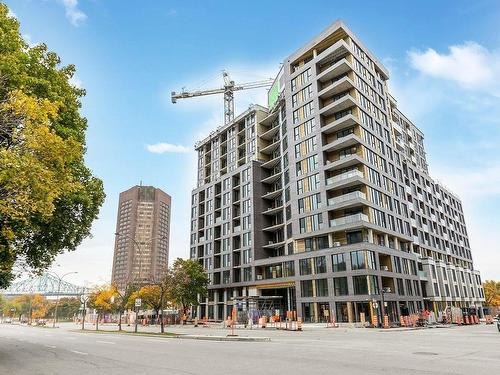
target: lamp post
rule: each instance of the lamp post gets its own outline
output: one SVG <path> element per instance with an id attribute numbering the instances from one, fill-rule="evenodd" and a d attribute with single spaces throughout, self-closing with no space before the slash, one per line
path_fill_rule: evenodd
<path id="1" fill-rule="evenodd" d="M 121 236 L 130 239 L 136 247 L 138 251 L 139 259 L 139 270 L 137 278 L 138 279 L 140 284 L 142 282 L 141 278 L 142 270 L 142 249 L 143 251 L 141 244 L 133 237 L 129 235 L 118 232 L 116 232 L 114 236 L 119 237 Z M 147 245 L 152 244 L 153 240 L 162 240 L 168 238 L 165 236 L 158 236 L 150 239 L 145 242 L 144 245 L 149 244 Z M 135 279 L 134 277 L 134 281 L 136 281 Z"/>
<path id="2" fill-rule="evenodd" d="M 138 280 L 134 277 L 134 281 L 139 285 L 142 284 L 142 257 L 142 248 L 139 242 L 133 237 L 127 234 L 119 233 L 121 232 L 116 232 L 114 236 L 118 237 L 122 236 L 131 240 L 136 247 L 138 251 L 139 259 L 139 270 L 137 278 Z M 152 244 L 153 240 L 162 240 L 168 238 L 165 236 L 156 236 L 158 237 L 153 237 L 144 243 L 144 245 L 148 244 Z M 137 332 L 137 323 L 139 308 L 135 306 L 136 311 L 135 322 L 135 332 Z M 163 318 L 163 310 L 161 313 Z"/>
<path id="3" fill-rule="evenodd" d="M 56 298 L 56 302 L 54 314 L 53 324 L 53 328 L 55 328 L 55 326 L 57 319 L 58 304 L 59 300 L 60 286 L 63 279 L 63 278 L 67 276 L 67 275 L 79 273 L 77 271 L 69 272 L 61 276 L 60 276 L 56 273 L 52 271 L 53 272 L 48 272 L 50 273 L 54 276 L 58 278 L 58 286 Z"/>

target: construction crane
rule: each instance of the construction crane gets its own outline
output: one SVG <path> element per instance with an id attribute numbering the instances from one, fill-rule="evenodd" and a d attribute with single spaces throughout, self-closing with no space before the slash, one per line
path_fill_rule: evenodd
<path id="1" fill-rule="evenodd" d="M 172 103 L 176 103 L 178 99 L 182 99 L 217 94 L 224 94 L 224 124 L 226 125 L 234 120 L 234 91 L 244 90 L 265 87 L 270 87 L 273 83 L 275 79 L 270 79 L 259 81 L 240 84 L 235 84 L 235 82 L 229 78 L 229 74 L 225 70 L 222 73 L 224 81 L 224 87 L 216 89 L 201 90 L 189 92 L 183 89 L 180 93 L 171 92 L 171 97 Z"/>

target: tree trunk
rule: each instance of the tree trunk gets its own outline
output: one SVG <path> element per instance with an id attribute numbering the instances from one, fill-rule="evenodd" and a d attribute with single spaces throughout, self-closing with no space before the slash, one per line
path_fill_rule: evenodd
<path id="1" fill-rule="evenodd" d="M 99 315 L 101 314 L 97 313 L 96 322 L 96 331 L 98 331 L 99 317 Z"/>
<path id="2" fill-rule="evenodd" d="M 119 319 L 118 326 L 120 332 L 122 329 L 121 321 L 123 312 L 122 311 L 121 309 L 119 312 Z"/>
<path id="3" fill-rule="evenodd" d="M 161 312 L 160 324 L 161 330 L 162 335 L 164 332 L 164 326 L 163 313 L 163 309 L 162 306 L 160 310 Z"/>

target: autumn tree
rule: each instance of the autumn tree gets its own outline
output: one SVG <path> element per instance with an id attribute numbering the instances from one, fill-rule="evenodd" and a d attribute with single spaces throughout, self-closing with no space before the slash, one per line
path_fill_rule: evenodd
<path id="1" fill-rule="evenodd" d="M 483 287 L 485 296 L 485 302 L 487 306 L 494 307 L 500 307 L 500 282 L 498 282 L 491 280 L 487 280 L 483 283 Z"/>
<path id="2" fill-rule="evenodd" d="M 0 3 L 0 288 L 6 287 L 14 277 L 12 269 L 16 262 L 25 269 L 40 272 L 48 268 L 58 254 L 75 249 L 85 237 L 89 236 L 92 222 L 96 217 L 104 199 L 102 182 L 93 176 L 90 170 L 84 165 L 86 120 L 79 112 L 85 91 L 72 85 L 70 81 L 76 71 L 74 65 L 61 66 L 59 57 L 43 44 L 29 46 L 20 35 L 18 19 L 8 16 L 8 8 Z"/>
<path id="3" fill-rule="evenodd" d="M 96 326 L 96 330 L 98 330 L 98 326 L 99 318 L 103 315 L 107 313 L 113 313 L 118 311 L 117 294 L 116 289 L 111 285 L 102 285 L 104 286 L 97 287 L 90 293 L 88 302 L 88 306 L 96 310 L 97 312 Z"/>

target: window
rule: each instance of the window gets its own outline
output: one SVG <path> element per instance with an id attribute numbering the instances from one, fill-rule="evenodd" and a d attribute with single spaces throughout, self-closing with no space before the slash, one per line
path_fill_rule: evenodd
<path id="1" fill-rule="evenodd" d="M 309 216 L 307 216 L 299 219 L 299 223 L 300 233 L 307 233 L 321 229 L 323 221 L 322 218 L 322 214 L 317 214 Z"/>
<path id="2" fill-rule="evenodd" d="M 293 111 L 293 122 L 294 124 L 302 120 L 303 120 L 311 115 L 314 109 L 314 102 L 312 101 Z"/>
<path id="3" fill-rule="evenodd" d="M 243 269 L 243 281 L 252 281 L 252 271 L 251 267 L 248 267 Z"/>
<path id="4" fill-rule="evenodd" d="M 378 280 L 376 276 L 370 275 L 366 276 L 354 276 L 353 279 L 354 290 L 354 294 L 359 295 L 364 295 L 368 294 L 370 295 L 379 294 Z"/>
<path id="5" fill-rule="evenodd" d="M 309 82 L 312 75 L 311 68 L 309 68 L 303 72 L 293 79 L 291 81 L 291 90 L 294 91 L 299 87 Z"/>
<path id="6" fill-rule="evenodd" d="M 344 257 L 344 253 L 340 253 L 342 254 L 336 254 L 332 255 L 332 264 L 333 272 L 339 272 L 346 271 L 346 265 Z"/>
<path id="7" fill-rule="evenodd" d="M 320 279 L 316 280 L 301 280 L 301 297 L 323 297 L 328 296 L 328 288 L 327 279 Z"/>
<path id="8" fill-rule="evenodd" d="M 316 281 L 315 279 L 316 289 L 316 296 L 319 297 L 324 297 L 328 296 L 328 286 L 327 279 L 317 279 Z"/>
<path id="9" fill-rule="evenodd" d="M 315 174 L 307 177 L 297 181 L 297 194 L 301 194 L 307 192 L 318 189 L 320 183 L 319 174 Z"/>
<path id="10" fill-rule="evenodd" d="M 313 155 L 300 161 L 296 163 L 296 175 L 299 176 L 314 171 L 318 166 L 318 155 Z"/>
<path id="11" fill-rule="evenodd" d="M 339 296 L 348 295 L 348 288 L 347 277 L 339 277 L 337 278 L 333 278 L 334 288 L 334 292 L 335 296 Z"/>
<path id="12" fill-rule="evenodd" d="M 376 269 L 375 256 L 373 251 L 355 251 L 351 253 L 351 266 L 353 270 L 360 269 Z"/>
<path id="13" fill-rule="evenodd" d="M 403 280 L 398 278 L 397 280 L 398 294 L 402 296 L 406 295 L 405 294 L 405 293 L 403 285 Z"/>
<path id="14" fill-rule="evenodd" d="M 326 273 L 326 257 L 322 256 L 320 257 L 302 259 L 299 261 L 299 265 L 300 275 L 308 275 L 313 274 Z"/>
<path id="15" fill-rule="evenodd" d="M 314 136 L 301 142 L 296 145 L 295 146 L 295 157 L 298 158 L 302 157 L 315 150 L 316 150 L 317 146 L 317 138 L 318 137 Z"/>
<path id="16" fill-rule="evenodd" d="M 305 137 L 310 134 L 315 130 L 316 126 L 315 118 L 313 118 L 309 120 L 300 125 L 296 126 L 294 129 L 294 140 L 296 141 Z"/>
<path id="17" fill-rule="evenodd" d="M 312 211 L 316 210 L 321 207 L 321 198 L 320 193 L 319 193 L 309 196 L 305 197 L 298 200 L 298 203 L 299 213 L 303 213 Z"/>
<path id="18" fill-rule="evenodd" d="M 312 97 L 313 92 L 312 85 L 309 85 L 292 96 L 292 106 L 294 107 L 298 104 L 302 103 L 308 100 Z"/>
<path id="19" fill-rule="evenodd" d="M 301 296 L 304 297 L 313 297 L 313 280 L 302 280 L 301 283 Z"/>

